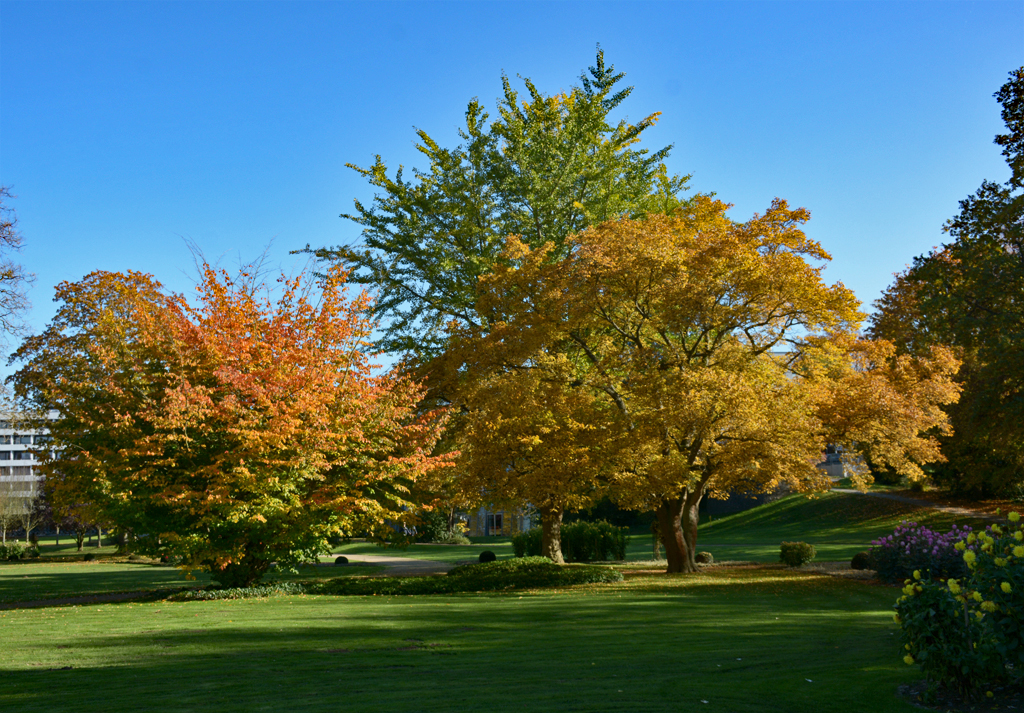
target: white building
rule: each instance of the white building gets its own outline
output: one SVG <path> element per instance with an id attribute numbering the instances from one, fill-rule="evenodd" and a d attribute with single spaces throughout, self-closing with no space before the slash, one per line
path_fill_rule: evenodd
<path id="1" fill-rule="evenodd" d="M 41 489 L 42 476 L 38 473 L 37 468 L 41 453 L 47 449 L 50 442 L 49 430 L 45 428 L 32 428 L 21 413 L 0 414 L 0 494 L 9 501 L 21 500 L 26 504 L 37 496 Z M 52 410 L 47 413 L 47 420 L 55 420 L 58 416 L 58 411 Z"/>

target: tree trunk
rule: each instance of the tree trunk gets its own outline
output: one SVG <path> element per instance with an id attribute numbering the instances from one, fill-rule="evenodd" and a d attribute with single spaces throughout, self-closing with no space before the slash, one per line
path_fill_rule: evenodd
<path id="1" fill-rule="evenodd" d="M 697 529 L 699 521 L 699 506 L 703 493 L 703 483 L 694 489 L 685 491 L 683 497 L 662 500 L 657 509 L 658 522 L 666 552 L 666 558 L 668 562 L 667 573 L 691 573 L 698 570 L 694 559 L 697 540 Z"/>
<path id="2" fill-rule="evenodd" d="M 541 552 L 542 556 L 547 557 L 557 564 L 564 564 L 561 548 L 561 539 L 560 534 L 563 515 L 563 510 L 559 508 L 540 508 L 542 524 L 542 537 Z"/>
<path id="3" fill-rule="evenodd" d="M 60 526 L 55 526 L 56 534 L 56 540 L 55 545 L 59 547 Z"/>
<path id="4" fill-rule="evenodd" d="M 96 547 L 98 548 L 102 547 L 102 528 L 99 526 L 97 526 L 97 540 Z"/>
<path id="5" fill-rule="evenodd" d="M 82 551 L 85 539 L 86 533 L 84 530 L 80 530 L 75 533 L 76 537 L 77 551 L 80 552 Z"/>

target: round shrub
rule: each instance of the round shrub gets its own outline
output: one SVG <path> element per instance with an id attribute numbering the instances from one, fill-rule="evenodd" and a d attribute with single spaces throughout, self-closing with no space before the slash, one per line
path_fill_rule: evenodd
<path id="1" fill-rule="evenodd" d="M 349 562 L 348 558 L 344 556 L 338 556 L 335 560 L 335 565 L 341 565 L 348 564 Z"/>
<path id="2" fill-rule="evenodd" d="M 92 553 L 86 553 L 83 557 L 83 561 L 90 562 L 90 561 L 94 561 L 96 559 L 94 554 Z"/>
<path id="3" fill-rule="evenodd" d="M 780 548 L 780 561 L 791 567 L 798 567 L 813 560 L 816 555 L 816 551 L 812 544 L 801 542 L 782 542 Z"/>
<path id="4" fill-rule="evenodd" d="M 696 563 L 701 564 L 710 564 L 714 562 L 714 559 L 712 553 L 704 551 L 696 552 L 694 559 Z"/>
<path id="5" fill-rule="evenodd" d="M 489 550 L 484 550 L 486 551 L 481 552 L 478 558 L 479 563 L 484 563 L 493 562 L 497 560 L 496 556 L 494 552 Z"/>
<path id="6" fill-rule="evenodd" d="M 854 570 L 864 570 L 871 569 L 871 557 L 870 553 L 866 551 L 861 551 L 863 552 L 856 553 L 851 560 L 850 567 Z"/>

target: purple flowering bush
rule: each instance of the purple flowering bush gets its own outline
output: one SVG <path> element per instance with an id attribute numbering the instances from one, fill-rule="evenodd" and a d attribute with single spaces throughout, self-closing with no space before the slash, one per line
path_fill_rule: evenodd
<path id="1" fill-rule="evenodd" d="M 892 583 L 899 582 L 911 576 L 914 571 L 918 571 L 926 578 L 957 578 L 966 574 L 966 566 L 959 551 L 955 550 L 955 544 L 967 538 L 971 531 L 968 526 L 959 527 L 955 526 L 948 533 L 940 534 L 918 523 L 903 521 L 892 534 L 874 541 L 870 552 L 871 568 L 876 570 L 881 580 Z"/>

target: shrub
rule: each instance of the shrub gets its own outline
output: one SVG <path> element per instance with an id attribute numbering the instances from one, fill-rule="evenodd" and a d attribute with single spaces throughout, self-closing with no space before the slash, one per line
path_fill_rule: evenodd
<path id="1" fill-rule="evenodd" d="M 568 562 L 582 562 L 616 560 L 624 560 L 630 536 L 628 527 L 616 527 L 605 521 L 591 522 L 581 521 L 562 526 L 561 539 L 563 555 Z"/>
<path id="2" fill-rule="evenodd" d="M 16 561 L 20 560 L 25 548 L 20 543 L 14 542 L 6 545 L 0 544 L 0 561 Z"/>
<path id="3" fill-rule="evenodd" d="M 581 584 L 623 581 L 621 573 L 606 567 L 590 565 L 557 565 L 543 557 L 527 557 L 454 567 L 447 575 L 423 577 L 340 578 L 306 584 L 307 593 L 343 595 L 418 595 L 490 591 L 569 586 Z"/>
<path id="4" fill-rule="evenodd" d="M 348 563 L 349 561 L 347 557 L 343 556 L 338 556 L 335 560 L 335 565 L 349 564 Z"/>
<path id="5" fill-rule="evenodd" d="M 862 570 L 871 569 L 871 554 L 867 551 L 863 551 L 854 555 L 850 564 L 852 570 Z"/>
<path id="6" fill-rule="evenodd" d="M 442 513 L 436 510 L 421 512 L 418 517 L 418 521 L 416 527 L 416 539 L 420 542 L 439 542 L 444 539 L 449 535 L 448 520 Z"/>
<path id="7" fill-rule="evenodd" d="M 37 546 L 32 546 L 25 549 L 21 556 L 23 560 L 24 559 L 38 559 L 40 556 L 40 552 Z"/>
<path id="8" fill-rule="evenodd" d="M 531 557 L 537 557 L 541 556 L 542 536 L 541 528 L 532 528 L 532 529 L 512 535 L 512 544 L 515 557 L 520 558 L 528 556 Z"/>
<path id="9" fill-rule="evenodd" d="M 802 542 L 782 542 L 780 548 L 780 561 L 791 567 L 797 567 L 812 561 L 816 555 L 816 551 L 813 545 Z"/>
<path id="10" fill-rule="evenodd" d="M 194 590 L 189 590 L 171 595 L 168 599 L 175 601 L 196 601 L 259 598 L 265 598 L 273 596 L 303 594 L 307 590 L 303 584 L 286 582 L 267 585 L 239 588 L 229 588 L 225 589 L 213 588 Z"/>
<path id="11" fill-rule="evenodd" d="M 444 539 L 440 541 L 440 544 L 457 545 L 468 545 L 472 544 L 469 538 L 465 535 L 461 533 L 457 533 L 451 532 Z"/>
<path id="12" fill-rule="evenodd" d="M 479 554 L 478 559 L 479 563 L 487 563 L 496 561 L 496 556 L 494 552 L 489 550 L 485 550 Z"/>
<path id="13" fill-rule="evenodd" d="M 966 567 L 966 576 L 942 581 L 930 580 L 917 570 L 905 582 L 903 594 L 897 602 L 895 619 L 900 625 L 906 663 L 920 665 L 930 681 L 970 696 L 997 683 L 1024 684 L 1024 534 L 1018 513 L 1011 513 L 1008 526 L 990 526 L 981 534 L 970 533 L 953 546 Z"/>
<path id="14" fill-rule="evenodd" d="M 710 564 L 714 562 L 714 559 L 712 553 L 704 551 L 696 553 L 694 557 L 695 562 L 701 564 Z"/>
<path id="15" fill-rule="evenodd" d="M 911 576 L 914 571 L 920 571 L 924 578 L 958 578 L 966 574 L 966 567 L 960 555 L 953 547 L 956 542 L 967 537 L 971 532 L 970 527 L 954 527 L 947 533 L 941 535 L 915 522 L 904 521 L 890 535 L 872 542 L 870 569 L 875 569 L 882 580 L 892 583 L 901 581 Z"/>

